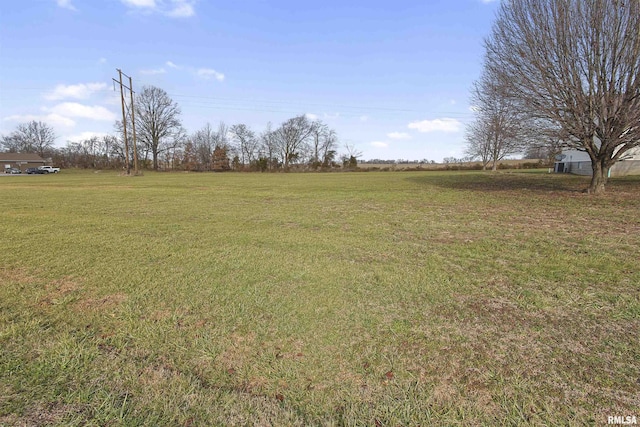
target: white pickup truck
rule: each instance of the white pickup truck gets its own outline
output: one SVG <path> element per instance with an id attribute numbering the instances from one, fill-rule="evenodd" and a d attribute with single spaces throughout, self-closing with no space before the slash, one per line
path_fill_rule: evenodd
<path id="1" fill-rule="evenodd" d="M 51 166 L 41 166 L 37 168 L 42 171 L 46 171 L 46 173 L 56 173 L 60 172 L 60 168 L 56 168 Z"/>

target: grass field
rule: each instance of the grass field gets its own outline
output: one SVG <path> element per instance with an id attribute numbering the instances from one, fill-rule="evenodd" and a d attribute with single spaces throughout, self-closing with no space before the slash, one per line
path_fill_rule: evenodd
<path id="1" fill-rule="evenodd" d="M 585 178 L 538 173 L 467 173 L 441 172 L 298 174 L 147 174 L 136 178 L 103 173 L 64 171 L 59 175 L 16 176 L 0 178 L 0 271 L 0 425 L 164 425 L 187 426 L 222 425 L 605 425 L 609 415 L 640 416 L 640 177 L 612 180 L 606 195 L 594 197 L 579 192 L 589 183 Z"/>

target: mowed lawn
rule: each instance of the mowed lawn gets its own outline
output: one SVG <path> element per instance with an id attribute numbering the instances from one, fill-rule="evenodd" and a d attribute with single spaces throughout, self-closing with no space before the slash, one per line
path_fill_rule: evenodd
<path id="1" fill-rule="evenodd" d="M 187 426 L 222 425 L 604 425 L 608 416 L 640 416 L 640 178 L 613 179 L 605 196 L 590 196 L 579 192 L 589 184 L 585 178 L 539 173 L 418 172 L 386 173 L 270 174 L 145 173 L 143 177 L 121 177 L 116 172 L 64 172 L 54 175 L 0 177 L 0 425 L 164 425 Z"/>

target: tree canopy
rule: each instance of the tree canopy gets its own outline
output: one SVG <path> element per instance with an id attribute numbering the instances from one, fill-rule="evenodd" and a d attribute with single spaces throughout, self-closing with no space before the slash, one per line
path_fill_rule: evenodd
<path id="1" fill-rule="evenodd" d="M 640 2 L 612 0 L 510 0 L 502 3 L 490 36 L 486 41 L 486 56 L 485 71 L 495 83 L 504 88 L 503 96 L 509 99 L 532 119 L 550 123 L 556 128 L 564 146 L 587 152 L 592 162 L 593 176 L 589 190 L 597 194 L 604 191 L 609 169 L 629 150 L 640 145 L 640 30 Z"/>
<path id="2" fill-rule="evenodd" d="M 30 122 L 19 124 L 14 132 L 0 139 L 0 144 L 6 151 L 15 152 L 36 153 L 43 157 L 52 150 L 56 137 L 53 128 L 43 122 L 35 120 Z"/>

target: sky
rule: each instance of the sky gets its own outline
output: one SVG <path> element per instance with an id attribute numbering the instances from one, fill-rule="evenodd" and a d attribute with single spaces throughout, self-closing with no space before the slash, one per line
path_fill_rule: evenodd
<path id="1" fill-rule="evenodd" d="M 7 135 L 21 123 L 40 119 L 54 129 L 58 147 L 96 135 L 115 134 L 114 122 L 121 118 L 120 95 L 113 83 L 118 68 L 132 78 L 134 92 L 149 84 L 164 89 L 180 107 L 182 123 L 189 134 L 210 123 L 215 127 L 222 121 L 229 125 L 244 123 L 259 134 L 270 121 L 275 128 L 290 117 L 303 114 L 323 121 L 337 132 L 341 147 L 348 143 L 362 153 L 361 159 L 430 160 L 464 156 L 464 128 L 473 118 L 469 96 L 473 81 L 480 76 L 484 52 L 483 41 L 490 31 L 498 4 L 498 0 L 325 0 L 321 2 L 271 0 L 0 0 L 0 134 Z"/>

